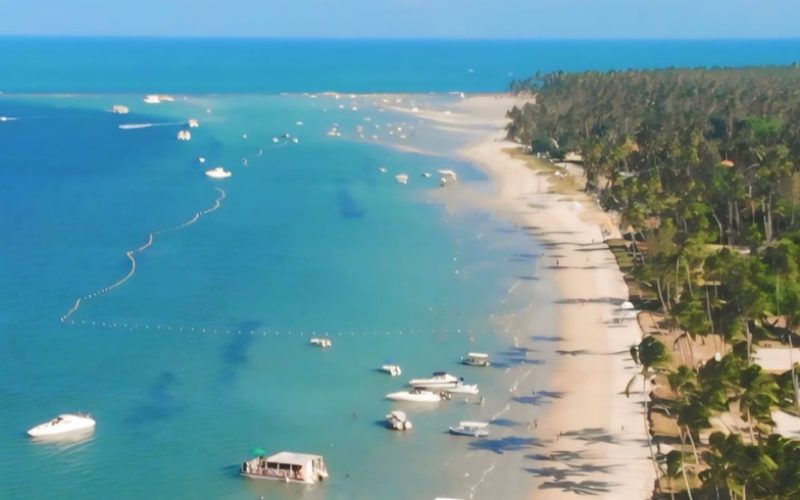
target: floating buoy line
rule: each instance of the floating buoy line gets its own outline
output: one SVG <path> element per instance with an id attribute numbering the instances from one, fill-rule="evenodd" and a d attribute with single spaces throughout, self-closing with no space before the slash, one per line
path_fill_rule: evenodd
<path id="1" fill-rule="evenodd" d="M 194 214 L 189 220 L 176 225 L 154 231 L 149 234 L 146 242 L 137 248 L 126 251 L 125 254 L 130 263 L 130 268 L 126 275 L 109 285 L 94 291 L 77 299 L 72 308 L 67 311 L 60 319 L 62 323 L 66 322 L 71 316 L 79 310 L 82 305 L 89 301 L 114 290 L 122 285 L 135 275 L 137 267 L 136 254 L 143 252 L 153 245 L 156 237 L 163 234 L 180 230 L 189 226 L 195 223 L 202 217 L 219 209 L 226 196 L 226 192 L 218 187 L 213 188 L 218 192 L 218 196 L 210 207 Z"/>

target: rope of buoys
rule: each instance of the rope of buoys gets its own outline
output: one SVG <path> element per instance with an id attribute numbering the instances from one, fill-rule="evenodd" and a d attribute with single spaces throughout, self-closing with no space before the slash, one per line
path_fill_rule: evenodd
<path id="1" fill-rule="evenodd" d="M 190 226 L 199 220 L 202 216 L 212 212 L 220 208 L 222 202 L 226 197 L 225 191 L 218 187 L 213 188 L 220 194 L 214 201 L 214 204 L 209 208 L 200 212 L 196 212 L 192 218 L 178 225 L 154 231 L 148 234 L 148 239 L 146 243 L 135 249 L 129 250 L 124 253 L 130 262 L 130 268 L 127 274 L 122 278 L 110 285 L 95 291 L 77 299 L 73 307 L 63 315 L 60 319 L 62 323 L 69 319 L 72 315 L 78 311 L 82 304 L 87 301 L 109 292 L 121 286 L 135 274 L 137 265 L 135 254 L 142 252 L 149 248 L 154 244 L 155 236 L 174 231 Z"/>

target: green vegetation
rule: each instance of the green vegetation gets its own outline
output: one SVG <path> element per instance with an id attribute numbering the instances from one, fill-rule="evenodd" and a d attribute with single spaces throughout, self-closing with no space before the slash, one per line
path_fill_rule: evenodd
<path id="1" fill-rule="evenodd" d="M 800 316 L 800 68 L 795 66 L 736 69 L 687 70 L 681 69 L 578 74 L 552 73 L 512 83 L 513 91 L 535 94 L 535 102 L 509 111 L 508 136 L 545 158 L 578 158 L 586 172 L 586 191 L 595 194 L 603 209 L 619 212 L 630 260 L 624 260 L 616 242 L 617 260 L 633 267 L 626 271 L 641 290 L 648 290 L 668 332 L 646 338 L 630 352 L 645 376 L 668 389 L 651 403 L 651 411 L 663 411 L 676 425 L 681 442 L 663 456 L 662 479 L 682 478 L 683 490 L 677 494 L 691 498 L 800 498 L 800 442 L 773 434 L 772 412 L 778 408 L 798 414 L 798 392 L 794 366 L 782 374 L 766 373 L 753 359 L 754 347 L 766 342 L 797 346 Z M 690 347 L 720 342 L 711 355 L 667 356 L 678 349 L 679 342 Z M 738 429 L 721 429 L 713 422 L 726 417 L 745 424 Z"/>

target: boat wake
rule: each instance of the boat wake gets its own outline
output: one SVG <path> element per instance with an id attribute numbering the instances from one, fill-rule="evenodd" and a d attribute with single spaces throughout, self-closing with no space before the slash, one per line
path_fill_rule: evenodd
<path id="1" fill-rule="evenodd" d="M 124 130 L 130 130 L 148 128 L 153 127 L 166 126 L 170 126 L 183 125 L 187 122 L 181 121 L 175 122 L 149 123 L 139 123 L 119 124 L 117 128 Z"/>
<path id="2" fill-rule="evenodd" d="M 91 300 L 101 295 L 108 293 L 121 286 L 135 275 L 137 267 L 136 254 L 143 252 L 149 248 L 154 244 L 155 237 L 167 233 L 176 231 L 187 227 L 195 223 L 202 217 L 219 209 L 226 196 L 226 192 L 222 188 L 214 187 L 219 195 L 214 201 L 213 205 L 206 209 L 196 213 L 188 220 L 179 224 L 151 232 L 148 236 L 147 242 L 135 249 L 129 250 L 124 253 L 130 262 L 130 267 L 127 274 L 115 282 L 103 288 L 94 291 L 84 296 L 77 299 L 72 308 L 63 315 L 59 320 L 63 323 L 79 310 L 82 305 Z"/>

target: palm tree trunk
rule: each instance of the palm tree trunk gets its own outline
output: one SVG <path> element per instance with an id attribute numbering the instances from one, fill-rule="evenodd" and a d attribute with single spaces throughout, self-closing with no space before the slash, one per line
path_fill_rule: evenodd
<path id="1" fill-rule="evenodd" d="M 646 370 L 642 373 L 643 385 L 643 399 L 644 413 L 643 413 L 645 429 L 647 436 L 650 453 L 654 469 L 656 480 L 656 484 L 659 484 L 659 479 L 661 475 L 660 471 L 658 467 L 653 447 L 652 436 L 650 430 L 648 415 L 649 415 L 648 408 L 648 396 L 646 390 L 647 372 Z"/>
<path id="2" fill-rule="evenodd" d="M 755 437 L 753 428 L 752 419 L 749 408 L 747 408 L 746 411 L 747 421 L 748 423 L 749 433 L 752 445 L 756 445 Z"/>

